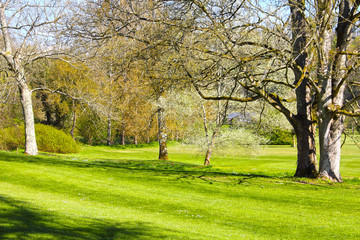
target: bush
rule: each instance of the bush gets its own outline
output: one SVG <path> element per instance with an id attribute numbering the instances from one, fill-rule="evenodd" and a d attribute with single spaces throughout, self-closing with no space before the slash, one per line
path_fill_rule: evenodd
<path id="1" fill-rule="evenodd" d="M 70 135 L 68 135 L 62 131 L 47 125 L 37 124 L 35 125 L 36 133 L 36 137 L 39 151 L 40 150 L 41 151 L 57 153 L 75 153 L 79 151 L 79 147 Z"/>
<path id="2" fill-rule="evenodd" d="M 18 148 L 24 148 L 24 131 L 21 127 L 17 126 L 13 126 L 15 127 L 11 127 L 5 128 L 0 130 L 0 149 L 9 151 L 10 150 L 14 150 Z"/>
<path id="3" fill-rule="evenodd" d="M 293 143 L 293 135 L 290 131 L 284 130 L 277 128 L 274 129 L 269 133 L 266 134 L 269 139 L 268 145 L 292 145 Z"/>
<path id="4" fill-rule="evenodd" d="M 56 153 L 75 153 L 79 151 L 79 147 L 69 134 L 68 135 L 62 131 L 48 125 L 36 124 L 35 127 L 37 143 L 39 151 L 49 152 Z M 17 126 L 6 128 L 1 130 L 0 135 L 0 148 L 3 150 L 14 150 L 18 147 L 20 148 L 24 148 L 24 140 L 25 136 L 23 128 Z"/>

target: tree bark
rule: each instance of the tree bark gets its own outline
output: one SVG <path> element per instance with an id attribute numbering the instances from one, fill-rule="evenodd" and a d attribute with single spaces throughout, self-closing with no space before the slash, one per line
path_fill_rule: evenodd
<path id="1" fill-rule="evenodd" d="M 164 110 L 163 108 L 159 107 L 158 110 L 158 123 L 159 135 L 158 133 L 159 141 L 159 160 L 169 160 L 167 148 L 167 139 L 166 126 Z"/>
<path id="2" fill-rule="evenodd" d="M 332 62 L 328 61 L 322 61 L 325 63 L 322 68 L 328 71 L 322 71 L 320 76 L 321 90 L 320 100 L 318 109 L 319 117 L 320 159 L 320 177 L 331 181 L 342 182 L 340 171 L 341 149 L 341 137 L 344 127 L 343 125 L 345 117 L 336 113 L 336 109 L 343 107 L 346 84 L 345 78 L 347 65 L 347 55 L 340 52 L 347 52 L 351 39 L 351 34 L 354 24 L 351 6 L 353 3 L 348 0 L 340 1 L 339 10 L 338 22 L 336 30 L 336 54 Z M 329 58 L 328 56 L 331 49 L 332 38 L 331 35 L 331 29 L 325 30 L 322 37 L 323 41 L 323 50 L 325 57 Z M 330 67 L 332 71 L 330 73 Z"/>
<path id="3" fill-rule="evenodd" d="M 38 153 L 35 131 L 35 124 L 34 117 L 33 108 L 32 104 L 31 91 L 27 85 L 25 84 L 18 84 L 19 88 L 21 103 L 23 111 L 24 118 L 25 132 L 25 154 L 32 155 L 37 155 Z"/>
<path id="4" fill-rule="evenodd" d="M 107 133 L 107 145 L 110 146 L 112 145 L 112 122 L 110 117 L 108 117 Z"/>
<path id="5" fill-rule="evenodd" d="M 308 74 L 305 69 L 308 56 L 304 48 L 305 48 L 307 43 L 306 32 L 306 21 L 304 12 L 305 10 L 305 1 L 301 0 L 289 0 L 289 3 L 291 12 L 293 44 L 293 56 L 295 60 L 294 67 L 293 67 L 295 78 L 294 84 L 299 86 L 296 88 L 297 110 L 297 115 L 293 119 L 289 119 L 290 123 L 293 125 L 297 139 L 297 167 L 295 175 L 297 177 L 311 177 L 313 178 L 317 176 L 316 161 L 315 136 L 315 130 L 311 110 L 312 106 L 311 87 L 309 83 L 309 79 L 305 76 Z"/>
<path id="6" fill-rule="evenodd" d="M 297 168 L 295 174 L 296 177 L 305 177 L 314 178 L 318 176 L 315 137 L 316 132 L 312 115 L 312 103 L 311 88 L 307 78 L 303 78 L 301 85 L 296 89 L 297 103 L 297 114 L 295 117 L 294 123 L 293 125 L 297 139 Z M 301 78 L 302 72 L 295 70 L 295 79 L 299 80 Z"/>
<path id="7" fill-rule="evenodd" d="M 75 140 L 74 133 L 74 132 L 76 125 L 76 112 L 75 103 L 73 100 L 73 116 L 72 123 L 72 127 L 70 131 L 70 133 L 73 139 Z"/>
<path id="8" fill-rule="evenodd" d="M 21 53 L 21 48 L 14 52 L 12 48 L 13 43 L 10 34 L 5 12 L 9 1 L 5 3 L 0 3 L 0 19 L 1 31 L 3 43 L 2 49 L 5 51 L 0 53 L 5 59 L 9 68 L 15 75 L 16 82 L 19 89 L 20 94 L 20 98 L 23 111 L 25 132 L 25 153 L 29 155 L 37 155 L 38 151 L 35 133 L 35 125 L 33 107 L 32 102 L 31 91 L 25 77 L 24 58 Z M 24 33 L 26 34 L 26 29 Z"/>
<path id="9" fill-rule="evenodd" d="M 316 164 L 317 164 L 316 160 L 315 135 L 315 128 L 310 121 L 305 120 L 298 122 L 298 124 L 295 128 L 295 132 L 297 139 L 297 168 L 295 174 L 296 177 L 304 177 L 315 178 L 318 174 Z"/>
<path id="10" fill-rule="evenodd" d="M 320 152 L 320 166 L 319 172 L 321 178 L 331 180 L 331 181 L 342 182 L 342 179 L 340 173 L 341 144 L 341 136 L 343 128 L 343 123 L 344 117 L 335 115 L 336 116 L 332 117 L 333 113 L 328 113 L 329 116 L 326 118 L 323 117 L 321 123 L 319 123 Z"/>
<path id="11" fill-rule="evenodd" d="M 42 104 L 44 109 L 46 120 L 45 119 L 45 124 L 50 125 L 51 125 L 53 121 L 52 120 L 52 113 L 49 105 L 47 101 L 47 97 L 48 98 L 46 94 L 42 94 L 40 98 Z"/>
<path id="12" fill-rule="evenodd" d="M 125 131 L 123 128 L 121 135 L 121 145 L 123 145 L 124 147 L 125 143 Z"/>
<path id="13" fill-rule="evenodd" d="M 121 139 L 121 145 L 123 145 L 124 147 L 125 143 L 125 137 L 126 131 L 125 127 L 126 127 L 124 120 L 123 120 L 122 124 Z"/>
<path id="14" fill-rule="evenodd" d="M 219 130 L 220 129 L 216 128 L 213 133 L 209 144 L 208 143 L 208 148 L 206 154 L 204 164 L 205 166 L 209 166 L 210 164 L 210 163 L 212 152 L 214 148 L 217 135 L 219 131 Z"/>

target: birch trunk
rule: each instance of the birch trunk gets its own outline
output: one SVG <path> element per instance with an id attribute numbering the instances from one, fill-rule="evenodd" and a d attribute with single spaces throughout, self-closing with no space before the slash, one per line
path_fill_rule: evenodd
<path id="1" fill-rule="evenodd" d="M 31 91 L 27 85 L 25 84 L 21 84 L 23 85 L 18 85 L 19 87 L 21 102 L 24 117 L 25 133 L 25 154 L 32 155 L 37 155 L 38 153 L 35 131 L 35 125 L 33 108 L 31 95 Z"/>

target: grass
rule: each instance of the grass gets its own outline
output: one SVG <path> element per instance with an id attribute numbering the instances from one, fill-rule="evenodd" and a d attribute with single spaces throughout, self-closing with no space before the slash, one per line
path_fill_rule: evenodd
<path id="1" fill-rule="evenodd" d="M 296 165 L 296 150 L 286 146 L 273 146 L 262 149 L 258 154 L 242 149 L 226 149 L 216 152 L 212 160 L 213 167 L 202 167 L 203 157 L 195 148 L 178 144 L 169 144 L 170 162 L 156 161 L 158 150 L 156 146 L 145 146 L 141 148 L 126 148 L 92 147 L 84 146 L 79 154 L 65 155 L 46 155 L 31 157 L 12 153 L 0 152 L 0 239 L 198 239 L 360 239 L 360 171 L 359 150 L 352 144 L 344 145 L 341 169 L 345 182 L 341 184 L 333 184 L 324 181 L 292 178 Z"/>

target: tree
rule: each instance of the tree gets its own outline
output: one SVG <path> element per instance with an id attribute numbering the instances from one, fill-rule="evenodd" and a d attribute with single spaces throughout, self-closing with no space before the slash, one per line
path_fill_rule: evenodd
<path id="1" fill-rule="evenodd" d="M 90 79 L 91 73 L 88 66 L 83 63 L 78 63 L 74 62 L 70 64 L 62 60 L 50 60 L 46 59 L 45 61 L 38 61 L 36 65 L 32 64 L 33 67 L 28 71 L 33 86 L 39 86 L 31 91 L 36 93 L 37 102 L 35 103 L 40 113 L 35 114 L 36 121 L 62 129 L 65 131 L 69 131 L 73 137 L 76 126 L 77 118 L 80 112 L 84 109 L 89 108 L 93 108 L 98 101 L 96 91 L 98 90 L 96 84 Z"/>
<path id="2" fill-rule="evenodd" d="M 214 148 L 215 148 L 216 139 L 220 133 L 221 128 L 224 124 L 228 123 L 228 118 L 227 120 L 228 115 L 229 105 L 229 100 L 225 100 L 223 104 L 222 101 L 218 101 L 217 107 L 216 110 L 216 116 L 214 124 L 213 124 L 211 137 L 210 138 L 208 129 L 209 127 L 207 123 L 206 112 L 204 105 L 203 103 L 202 105 L 203 111 L 204 127 L 206 134 L 206 141 L 208 146 L 207 147 L 204 163 L 205 166 L 210 165 L 211 156 Z M 216 90 L 217 92 L 217 96 L 221 96 L 225 94 L 226 89 L 222 89 L 223 85 L 222 87 L 221 80 L 218 85 Z"/>
<path id="3" fill-rule="evenodd" d="M 29 64 L 43 58 L 56 55 L 56 52 L 51 46 L 55 41 L 52 28 L 57 22 L 62 14 L 63 7 L 59 7 L 59 2 L 44 4 L 39 1 L 35 1 L 31 4 L 25 1 L 20 1 L 4 0 L 0 2 L 0 18 L 2 42 L 3 47 L 0 53 L 1 57 L 6 61 L 7 67 L 6 71 L 10 72 L 11 79 L 15 82 L 19 90 L 24 119 L 25 131 L 25 153 L 31 155 L 36 155 L 38 152 L 35 135 L 34 113 L 32 99 L 32 92 L 27 74 Z M 42 36 L 47 31 L 47 37 Z"/>
<path id="4" fill-rule="evenodd" d="M 284 115 L 293 128 L 297 139 L 297 167 L 295 176 L 304 177 L 318 177 L 315 143 L 316 123 L 319 128 L 320 158 L 320 176 L 336 181 L 341 181 L 339 170 L 341 136 L 345 115 L 354 117 L 359 116 L 358 104 L 359 98 L 358 92 L 351 90 L 352 86 L 359 85 L 358 81 L 349 80 L 349 76 L 358 68 L 358 52 L 349 50 L 358 16 L 358 1 L 338 0 L 332 2 L 316 0 L 260 1 L 212 0 L 156 1 L 148 0 L 139 2 L 115 1 L 97 1 L 89 3 L 94 11 L 88 11 L 84 19 L 90 23 L 72 26 L 72 31 L 79 36 L 87 36 L 88 41 L 103 40 L 118 36 L 137 41 L 140 50 L 136 57 L 150 65 L 149 79 L 163 79 L 155 84 L 162 92 L 166 92 L 165 81 L 184 79 L 188 79 L 202 98 L 209 100 L 228 100 L 242 102 L 249 102 L 262 100 Z M 221 96 L 212 95 L 214 87 L 221 81 L 233 93 Z M 345 89 L 351 93 L 349 98 L 345 98 Z"/>
<path id="5" fill-rule="evenodd" d="M 172 9 L 172 18 L 163 22 L 178 29 L 178 39 L 174 43 L 178 50 L 178 66 L 184 70 L 186 76 L 193 84 L 202 98 L 210 100 L 228 100 L 247 102 L 262 99 L 282 113 L 291 124 L 298 139 L 297 144 L 298 154 L 296 176 L 303 177 L 316 177 L 318 173 L 316 165 L 315 132 L 315 123 L 318 118 L 320 146 L 320 176 L 336 181 L 342 181 L 339 172 L 340 148 L 340 138 L 343 126 L 343 115 L 358 116 L 359 110 L 350 110 L 360 98 L 356 94 L 344 104 L 344 91 L 347 86 L 349 74 L 358 66 L 357 53 L 348 51 L 354 26 L 359 16 L 357 1 L 309 1 L 297 0 L 280 3 L 223 0 L 225 1 L 180 1 L 168 2 L 164 6 Z M 229 86 L 235 89 L 233 95 L 215 96 L 208 95 L 211 89 L 220 79 Z M 291 102 L 296 102 L 296 111 L 292 110 Z M 336 30 L 336 39 L 331 33 Z M 339 18 L 334 22 L 335 14 Z"/>
<path id="6" fill-rule="evenodd" d="M 316 55 L 318 56 L 316 73 L 313 76 L 312 83 L 317 95 L 317 108 L 319 121 L 320 159 L 319 172 L 321 177 L 335 181 L 343 181 L 340 174 L 341 142 L 341 138 L 344 128 L 344 120 L 345 116 L 360 116 L 360 110 L 356 104 L 360 99 L 360 95 L 353 95 L 345 101 L 345 89 L 351 90 L 354 85 L 358 85 L 359 81 L 354 81 L 349 78 L 350 74 L 356 70 L 359 66 L 358 51 L 351 51 L 350 47 L 353 40 L 352 35 L 360 15 L 358 10 L 360 1 L 356 1 L 342 0 L 343 1 L 325 2 L 323 3 L 319 1 L 316 7 L 316 26 L 318 30 L 315 33 L 314 45 L 316 46 Z M 335 13 L 337 13 L 337 20 L 335 20 Z"/>
<path id="7" fill-rule="evenodd" d="M 311 103 L 308 98 L 310 94 L 308 82 L 298 79 L 302 76 L 297 73 L 298 65 L 293 61 L 296 54 L 291 50 L 292 42 L 288 35 L 289 29 L 288 21 L 276 15 L 282 13 L 283 8 L 278 7 L 270 11 L 273 6 L 265 10 L 263 4 L 244 1 L 178 1 L 166 6 L 174 9 L 173 18 L 167 22 L 179 30 L 176 39 L 172 41 L 178 50 L 178 64 L 179 71 L 183 70 L 185 75 L 204 99 L 211 100 L 229 100 L 241 102 L 249 102 L 262 99 L 285 115 L 293 127 L 298 138 L 298 166 L 295 176 L 315 177 L 317 173 L 316 168 L 316 162 L 314 130 L 311 112 Z M 231 95 L 215 96 L 208 95 L 220 80 L 230 91 Z M 297 100 L 297 110 L 295 114 L 288 105 Z M 293 74 L 288 70 L 294 70 Z"/>

